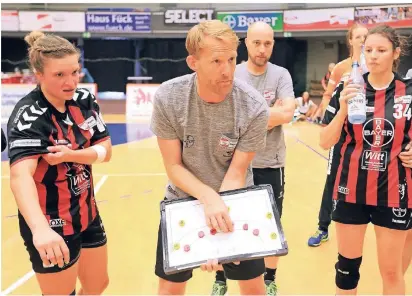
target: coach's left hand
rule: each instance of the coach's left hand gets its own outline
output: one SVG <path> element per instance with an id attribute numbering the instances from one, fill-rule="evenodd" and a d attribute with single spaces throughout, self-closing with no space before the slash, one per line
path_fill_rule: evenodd
<path id="1" fill-rule="evenodd" d="M 399 157 L 402 162 L 402 165 L 405 167 L 412 168 L 412 142 L 410 142 L 405 148 L 405 150 L 399 154 Z"/>

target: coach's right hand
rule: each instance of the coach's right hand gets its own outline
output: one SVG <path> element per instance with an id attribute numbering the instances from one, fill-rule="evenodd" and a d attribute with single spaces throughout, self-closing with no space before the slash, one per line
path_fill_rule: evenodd
<path id="1" fill-rule="evenodd" d="M 203 201 L 206 221 L 208 227 L 213 228 L 221 232 L 232 232 L 234 227 L 233 228 L 233 223 L 229 215 L 228 208 L 218 193 L 212 190 L 206 196 Z"/>
<path id="2" fill-rule="evenodd" d="M 33 232 L 33 243 L 39 253 L 44 265 L 49 266 L 51 262 L 53 265 L 57 265 L 61 268 L 66 264 L 70 263 L 70 257 L 69 250 L 63 238 L 49 227 L 44 227 Z"/>

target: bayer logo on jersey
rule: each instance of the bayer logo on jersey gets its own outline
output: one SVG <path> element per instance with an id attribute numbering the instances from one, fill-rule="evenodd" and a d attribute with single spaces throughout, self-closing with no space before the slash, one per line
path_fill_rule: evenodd
<path id="1" fill-rule="evenodd" d="M 390 143 L 391 143 L 394 137 L 394 127 L 392 123 L 388 120 L 383 118 L 373 118 L 366 122 L 363 127 L 363 137 L 364 141 L 368 143 L 372 147 L 380 148 L 385 146 Z"/>

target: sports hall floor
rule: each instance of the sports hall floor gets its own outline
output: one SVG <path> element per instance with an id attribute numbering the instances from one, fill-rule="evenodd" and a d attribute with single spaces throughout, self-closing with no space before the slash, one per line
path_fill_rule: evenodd
<path id="1" fill-rule="evenodd" d="M 110 163 L 94 166 L 95 187 L 98 204 L 108 236 L 110 284 L 105 293 L 107 295 L 127 295 L 156 294 L 158 280 L 154 274 L 156 241 L 159 218 L 159 203 L 163 197 L 166 177 L 156 139 L 152 136 L 147 123 L 124 124 L 124 118 L 106 115 L 105 119 L 111 132 L 113 145 L 113 155 Z M 330 229 L 330 241 L 317 248 L 307 247 L 307 239 L 317 228 L 317 216 L 326 175 L 327 161 L 327 152 L 318 147 L 319 126 L 308 123 L 296 123 L 285 126 L 287 149 L 286 182 L 284 213 L 282 221 L 289 247 L 289 254 L 280 260 L 277 275 L 279 294 L 295 295 L 300 294 L 334 294 L 334 267 L 337 257 L 337 249 L 334 225 Z M 1 290 L 3 295 L 41 294 L 30 266 L 29 260 L 18 231 L 18 223 L 16 215 L 16 206 L 9 187 L 9 167 L 4 154 L 2 154 L 2 209 L 1 218 L 2 230 L 1 245 L 2 249 Z M 381 280 L 377 265 L 374 229 L 369 225 L 365 242 L 363 262 L 359 287 L 359 294 L 376 295 L 381 293 Z M 210 295 L 214 275 L 196 270 L 192 279 L 187 286 L 187 294 Z M 406 276 L 407 294 L 412 295 L 412 266 Z M 229 281 L 229 295 L 240 294 L 236 283 Z"/>

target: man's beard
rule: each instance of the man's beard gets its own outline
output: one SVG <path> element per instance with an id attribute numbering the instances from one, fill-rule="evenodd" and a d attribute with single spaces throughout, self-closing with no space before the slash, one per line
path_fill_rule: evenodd
<path id="1" fill-rule="evenodd" d="M 254 64 L 259 67 L 262 67 L 266 65 L 269 59 L 268 58 L 264 58 L 263 60 L 263 58 L 259 59 L 257 57 L 253 58 L 254 57 L 249 56 L 249 58 L 252 62 Z"/>

